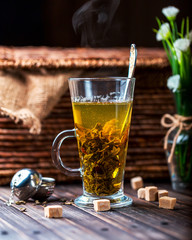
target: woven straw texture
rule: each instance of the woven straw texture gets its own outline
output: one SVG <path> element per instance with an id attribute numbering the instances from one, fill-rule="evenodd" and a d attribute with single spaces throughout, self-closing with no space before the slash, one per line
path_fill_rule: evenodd
<path id="1" fill-rule="evenodd" d="M 127 160 L 125 171 L 125 178 L 129 178 L 137 175 L 141 175 L 145 178 L 168 178 L 168 170 L 163 148 L 163 140 L 166 130 L 160 126 L 160 118 L 165 113 L 174 113 L 172 94 L 171 96 L 166 86 L 166 80 L 171 73 L 166 57 L 163 50 L 155 49 L 138 49 L 138 57 L 137 66 L 135 74 L 136 78 L 136 85 L 132 119 Z M 20 123 L 16 124 L 9 117 L 0 117 L 0 184 L 8 184 L 15 172 L 23 168 L 32 168 L 37 170 L 44 176 L 56 178 L 57 181 L 69 181 L 80 179 L 80 177 L 72 177 L 64 175 L 53 166 L 51 158 L 51 147 L 53 139 L 60 131 L 73 128 L 73 119 L 69 91 L 67 90 L 53 108 L 46 118 L 41 121 L 42 125 L 42 130 L 40 135 L 33 135 L 29 133 L 29 129 L 21 125 Z M 62 73 L 79 70 L 76 77 L 83 76 L 87 77 L 102 76 L 126 76 L 128 63 L 129 49 L 66 49 L 28 48 L 18 49 L 0 48 L 0 67 L 3 72 L 12 71 L 25 71 L 35 75 L 37 71 L 44 69 L 47 75 L 52 74 L 52 71 Z M 61 154 L 63 160 L 67 166 L 74 167 L 79 167 L 77 147 L 75 140 L 69 140 L 62 148 Z"/>

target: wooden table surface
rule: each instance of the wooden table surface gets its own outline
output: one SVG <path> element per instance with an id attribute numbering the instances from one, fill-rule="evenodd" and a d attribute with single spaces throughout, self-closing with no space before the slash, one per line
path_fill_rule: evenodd
<path id="1" fill-rule="evenodd" d="M 9 187 L 0 187 L 0 240 L 7 240 L 9 239 L 14 240 L 44 240 L 42 239 L 51 240 L 71 239 L 74 240 L 96 240 L 105 239 L 116 240 L 143 239 L 141 240 L 150 239 L 162 240 L 175 239 L 188 240 L 192 239 L 192 223 L 191 219 L 192 207 L 192 197 L 178 193 L 172 191 L 169 184 L 155 184 L 161 189 L 165 189 L 169 190 L 169 195 L 177 198 L 177 203 L 174 210 L 159 209 L 158 202 L 148 202 L 137 198 L 135 190 L 130 189 L 130 186 L 127 182 L 125 189 L 126 194 L 132 197 L 134 202 L 132 206 L 124 208 L 103 212 L 96 213 L 93 209 L 86 209 L 80 208 L 74 205 L 62 205 L 63 209 L 63 218 L 59 219 L 50 219 L 44 217 L 44 213 L 43 206 L 39 205 L 35 206 L 32 200 L 27 202 L 26 205 L 15 205 L 8 207 L 5 203 L 8 199 L 10 192 Z M 54 194 L 49 200 L 48 205 L 55 204 L 61 204 L 61 202 L 55 201 L 59 198 L 73 199 L 82 193 L 82 188 L 80 184 L 65 184 L 56 186 Z M 22 212 L 18 209 L 25 207 L 27 212 Z"/>

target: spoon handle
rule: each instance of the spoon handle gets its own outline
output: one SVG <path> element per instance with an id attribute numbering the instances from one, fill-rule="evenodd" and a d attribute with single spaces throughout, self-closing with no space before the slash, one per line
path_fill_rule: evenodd
<path id="1" fill-rule="evenodd" d="M 129 63 L 128 78 L 134 77 L 133 76 L 136 64 L 137 55 L 137 51 L 136 46 L 135 44 L 131 44 L 130 54 Z"/>

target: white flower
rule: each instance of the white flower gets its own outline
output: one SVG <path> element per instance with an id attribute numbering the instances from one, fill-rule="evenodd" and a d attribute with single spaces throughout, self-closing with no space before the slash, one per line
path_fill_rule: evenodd
<path id="1" fill-rule="evenodd" d="M 169 38 L 170 34 L 170 28 L 169 23 L 166 23 L 162 24 L 156 35 L 157 42 L 158 41 L 165 40 Z"/>
<path id="2" fill-rule="evenodd" d="M 167 87 L 174 92 L 177 90 L 180 84 L 180 75 L 178 74 L 176 75 L 174 75 L 168 78 L 167 83 Z"/>
<path id="3" fill-rule="evenodd" d="M 173 6 L 169 6 L 169 7 L 164 8 L 163 7 L 162 12 L 167 19 L 170 20 L 174 20 L 179 12 L 179 8 L 178 10 L 177 8 Z"/>
<path id="4" fill-rule="evenodd" d="M 185 38 L 179 38 L 181 39 L 177 39 L 173 44 L 175 49 L 178 50 L 183 51 L 181 52 L 186 52 L 189 48 L 190 44 L 190 40 Z"/>
<path id="5" fill-rule="evenodd" d="M 176 52 L 177 58 L 180 63 L 181 59 L 181 54 L 182 52 L 186 52 L 189 48 L 190 44 L 190 40 L 185 38 L 182 39 L 182 38 L 178 39 L 173 43 L 173 45 L 174 47 Z"/>

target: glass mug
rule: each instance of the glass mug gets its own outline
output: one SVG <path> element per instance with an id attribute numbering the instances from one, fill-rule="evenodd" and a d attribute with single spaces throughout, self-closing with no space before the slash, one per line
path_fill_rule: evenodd
<path id="1" fill-rule="evenodd" d="M 111 208 L 123 207 L 132 204 L 132 199 L 124 194 L 123 186 L 124 182 L 124 175 L 128 144 L 128 140 L 132 111 L 133 99 L 135 82 L 135 78 L 117 77 L 110 77 L 108 78 L 69 78 L 69 84 L 74 120 L 74 129 L 63 131 L 56 136 L 52 146 L 52 159 L 56 167 L 61 170 L 64 174 L 73 175 L 81 174 L 83 186 L 83 195 L 75 199 L 75 204 L 81 207 L 93 207 L 93 200 L 100 199 L 109 199 L 111 203 Z M 80 169 L 72 169 L 65 166 L 60 156 L 60 147 L 64 140 L 73 137 L 77 138 L 78 149 L 80 161 Z"/>

